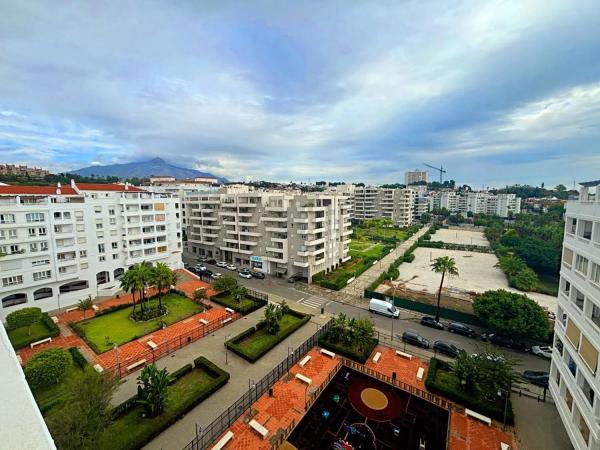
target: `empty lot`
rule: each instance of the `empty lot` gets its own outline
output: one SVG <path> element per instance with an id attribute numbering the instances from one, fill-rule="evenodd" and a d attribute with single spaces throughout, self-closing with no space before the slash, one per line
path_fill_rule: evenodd
<path id="1" fill-rule="evenodd" d="M 464 229 L 440 229 L 431 237 L 431 241 L 440 241 L 448 243 L 469 245 L 473 245 L 489 247 L 489 242 L 484 236 L 483 232 Z"/>

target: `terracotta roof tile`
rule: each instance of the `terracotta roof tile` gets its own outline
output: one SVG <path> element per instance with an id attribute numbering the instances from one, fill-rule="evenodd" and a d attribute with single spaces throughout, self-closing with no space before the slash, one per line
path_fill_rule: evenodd
<path id="1" fill-rule="evenodd" d="M 57 185 L 39 186 L 12 185 L 0 185 L 0 195 L 57 195 Z M 145 192 L 144 190 L 131 185 L 125 190 L 125 185 L 117 184 L 102 184 L 80 183 L 76 185 L 80 191 L 94 191 L 117 192 Z M 69 185 L 67 184 L 60 187 L 60 195 L 80 195 Z"/>

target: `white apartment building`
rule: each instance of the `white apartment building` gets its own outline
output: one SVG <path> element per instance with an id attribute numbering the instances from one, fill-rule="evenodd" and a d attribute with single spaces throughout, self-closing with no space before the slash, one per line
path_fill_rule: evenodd
<path id="1" fill-rule="evenodd" d="M 549 387 L 560 415 L 574 448 L 599 450 L 600 446 L 600 377 L 598 371 L 598 356 L 600 349 L 600 180 L 588 183 L 582 183 L 579 200 L 567 202 L 565 217 L 566 222 L 555 328 L 554 345 L 551 367 Z"/>
<path id="2" fill-rule="evenodd" d="M 460 193 L 453 191 L 442 191 L 429 194 L 430 210 L 440 209 L 444 208 L 453 213 L 459 213 L 464 215 L 469 212 L 476 214 L 491 214 L 503 217 L 520 213 L 521 209 L 521 199 L 514 194 L 498 194 L 496 195 L 485 192 L 476 192 Z"/>
<path id="3" fill-rule="evenodd" d="M 354 210 L 355 194 L 356 186 L 352 184 L 340 184 L 342 185 L 328 186 L 324 193 L 328 194 L 335 194 L 340 195 L 344 197 L 348 206 L 351 221 L 354 217 Z"/>
<path id="4" fill-rule="evenodd" d="M 348 205 L 344 196 L 317 193 L 295 194 L 271 192 L 248 192 L 243 193 L 197 194 L 189 196 L 184 200 L 189 220 L 188 235 L 188 251 L 193 254 L 206 256 L 275 275 L 292 275 L 299 274 L 311 281 L 314 274 L 324 271 L 330 271 L 349 259 L 348 250 L 349 236 L 352 232 Z"/>
<path id="5" fill-rule="evenodd" d="M 392 189 L 369 186 L 356 186 L 354 194 L 354 208 L 353 217 L 355 220 L 362 221 L 375 218 L 389 218 L 396 226 L 403 227 L 411 226 L 415 218 L 415 206 L 417 195 L 417 191 L 413 189 Z"/>
<path id="6" fill-rule="evenodd" d="M 65 308 L 88 296 L 113 295 L 119 290 L 119 277 L 132 265 L 145 261 L 151 263 L 164 262 L 174 269 L 182 267 L 181 257 L 180 200 L 164 194 L 151 193 L 130 185 L 78 184 L 67 186 L 0 186 L 0 251 L 4 256 L 0 256 L 0 318 L 21 307 L 36 306 L 45 311 Z"/>
<path id="7" fill-rule="evenodd" d="M 421 182 L 428 183 L 428 172 L 416 169 L 414 170 L 405 172 L 405 185 L 408 186 L 414 183 Z"/>

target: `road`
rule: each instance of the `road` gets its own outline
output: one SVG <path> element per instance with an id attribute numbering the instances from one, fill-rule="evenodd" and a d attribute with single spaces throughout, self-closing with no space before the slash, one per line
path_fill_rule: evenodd
<path id="1" fill-rule="evenodd" d="M 410 329 L 433 342 L 437 340 L 445 340 L 470 353 L 481 352 L 487 344 L 479 339 L 470 338 L 431 328 L 420 325 L 419 321 L 422 315 L 409 310 L 401 309 L 400 319 L 393 320 L 387 317 L 375 314 L 369 313 L 367 300 L 365 299 L 364 308 L 318 297 L 307 293 L 302 290 L 302 283 L 288 283 L 286 279 L 267 276 L 264 280 L 256 279 L 245 280 L 238 276 L 239 282 L 249 288 L 276 295 L 285 298 L 291 306 L 296 303 L 306 308 L 314 314 L 319 314 L 322 306 L 326 313 L 336 314 L 343 313 L 350 317 L 368 317 L 372 319 L 383 343 L 390 343 L 397 347 L 403 348 L 404 346 L 399 337 L 403 332 Z M 550 361 L 530 354 L 496 347 L 496 349 L 517 361 L 516 371 L 528 370 L 549 371 Z M 434 356 L 434 352 L 407 345 L 411 353 L 421 354 L 426 357 Z M 235 274 L 227 269 L 206 264 L 207 268 L 214 272 Z M 196 264 L 191 258 L 184 257 L 185 261 L 191 264 Z M 530 391 L 540 392 L 529 384 Z"/>

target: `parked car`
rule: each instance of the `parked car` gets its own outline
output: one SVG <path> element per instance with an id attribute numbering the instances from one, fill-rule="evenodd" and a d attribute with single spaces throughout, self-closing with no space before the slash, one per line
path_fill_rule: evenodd
<path id="1" fill-rule="evenodd" d="M 216 263 L 217 268 L 218 267 L 222 267 L 224 268 L 228 266 L 230 264 L 224 261 L 220 261 Z"/>
<path id="2" fill-rule="evenodd" d="M 433 349 L 438 352 L 447 356 L 454 358 L 458 357 L 459 349 L 455 345 L 439 340 L 434 342 Z"/>
<path id="3" fill-rule="evenodd" d="M 531 383 L 539 386 L 546 387 L 548 386 L 549 378 L 549 372 L 539 371 L 525 370 L 521 376 Z"/>
<path id="4" fill-rule="evenodd" d="M 207 262 L 208 258 L 209 257 L 204 256 L 200 256 L 198 259 L 198 262 Z"/>
<path id="5" fill-rule="evenodd" d="M 205 270 L 197 272 L 198 275 L 207 276 L 212 276 L 213 272 L 211 270 L 207 269 L 205 269 Z"/>
<path id="6" fill-rule="evenodd" d="M 222 276 L 221 273 L 215 272 L 211 274 L 211 278 L 216 279 L 221 277 Z"/>
<path id="7" fill-rule="evenodd" d="M 393 305 L 385 300 L 371 299 L 369 305 L 369 311 L 372 312 L 390 317 L 399 318 L 399 310 Z"/>
<path id="8" fill-rule="evenodd" d="M 493 333 L 484 333 L 480 336 L 483 341 L 487 341 L 498 346 L 509 348 L 522 351 L 526 351 L 526 346 L 522 343 L 514 340 L 510 337 L 499 334 Z"/>
<path id="9" fill-rule="evenodd" d="M 196 264 L 195 269 L 197 271 L 201 272 L 207 269 L 203 264 Z"/>
<path id="10" fill-rule="evenodd" d="M 265 279 L 265 274 L 262 272 L 256 271 L 252 271 L 250 272 L 252 276 L 253 277 L 259 279 Z"/>
<path id="11" fill-rule="evenodd" d="M 229 270 L 235 271 L 237 270 L 237 266 L 233 264 L 230 264 L 225 267 Z"/>
<path id="12" fill-rule="evenodd" d="M 246 279 L 250 279 L 252 278 L 252 274 L 249 271 L 245 270 L 241 270 L 243 271 L 239 271 L 238 274 L 239 276 Z"/>
<path id="13" fill-rule="evenodd" d="M 423 316 L 420 322 L 421 325 L 425 326 L 442 330 L 444 329 L 444 325 L 440 322 L 435 320 L 435 318 L 428 316 Z"/>
<path id="14" fill-rule="evenodd" d="M 449 332 L 458 334 L 469 337 L 474 337 L 476 336 L 476 332 L 474 330 L 467 326 L 461 323 L 455 322 L 453 322 L 449 324 L 447 328 Z"/>
<path id="15" fill-rule="evenodd" d="M 427 349 L 430 348 L 430 341 L 427 339 L 421 336 L 416 332 L 411 330 L 407 330 L 402 335 L 402 341 L 419 347 Z"/>
<path id="16" fill-rule="evenodd" d="M 302 275 L 300 274 L 294 274 L 287 278 L 288 283 L 294 283 L 302 279 Z"/>
<path id="17" fill-rule="evenodd" d="M 215 259 L 211 258 L 210 258 L 203 262 L 205 262 L 205 263 L 214 265 L 218 262 Z"/>
<path id="18" fill-rule="evenodd" d="M 552 356 L 552 350 L 553 350 L 551 346 L 537 346 L 537 345 L 531 347 L 531 351 L 534 355 L 550 359 Z"/>
<path id="19" fill-rule="evenodd" d="M 485 353 L 480 355 L 476 353 L 473 353 L 471 356 L 474 358 L 480 357 L 484 357 L 485 356 L 488 360 L 496 362 L 501 362 L 505 361 L 505 358 L 503 356 L 499 355 L 494 356 L 489 354 L 485 354 Z"/>
<path id="20" fill-rule="evenodd" d="M 190 264 L 186 263 L 183 264 L 184 269 L 191 271 L 192 267 Z"/>

